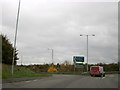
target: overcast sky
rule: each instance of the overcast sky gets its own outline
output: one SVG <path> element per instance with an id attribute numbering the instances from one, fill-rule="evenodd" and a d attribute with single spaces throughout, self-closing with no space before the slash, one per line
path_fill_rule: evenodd
<path id="1" fill-rule="evenodd" d="M 73 63 L 72 58 L 73 55 L 83 55 L 86 57 L 86 36 L 84 36 L 88 34 L 90 35 L 95 34 L 95 36 L 89 36 L 89 63 L 110 63 L 117 62 L 118 60 L 118 3 L 116 2 L 79 2 L 79 0 L 76 1 L 72 0 L 21 0 L 20 14 L 18 31 L 17 42 L 17 48 L 19 51 L 19 58 L 18 64 L 21 64 L 21 58 L 23 64 L 32 64 L 51 63 L 51 50 L 48 50 L 48 48 L 53 49 L 54 53 L 54 57 L 53 62 L 56 63 L 62 63 L 65 61 L 69 61 L 67 62 Z M 12 44 L 14 40 L 15 27 L 17 10 L 18 4 L 18 0 L 4 0 L 2 6 L 3 4 L 2 19 L 2 25 L 0 22 L 0 27 L 2 26 L 2 34 L 3 33 L 7 35 L 11 42 Z M 79 34 L 83 34 L 82 38 Z M 84 64 L 85 62 L 86 64 L 86 59 L 85 60 Z"/>

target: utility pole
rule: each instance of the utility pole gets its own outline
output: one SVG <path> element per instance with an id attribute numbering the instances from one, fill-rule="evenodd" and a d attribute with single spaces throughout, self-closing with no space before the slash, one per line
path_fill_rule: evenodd
<path id="1" fill-rule="evenodd" d="M 53 62 L 53 48 L 52 50 L 52 64 Z"/>
<path id="2" fill-rule="evenodd" d="M 22 60 L 23 58 L 21 54 L 21 56 L 21 67 L 22 65 Z"/>
<path id="3" fill-rule="evenodd" d="M 86 35 L 87 37 L 87 73 L 88 71 L 88 35 Z"/>
<path id="4" fill-rule="evenodd" d="M 53 62 L 53 49 L 49 49 L 49 48 L 47 49 L 52 51 L 52 55 L 51 53 L 52 57 L 52 64 Z"/>
<path id="5" fill-rule="evenodd" d="M 13 54 L 12 67 L 12 76 L 14 73 L 14 62 L 15 58 L 16 46 L 17 35 L 18 23 L 19 19 L 20 7 L 20 0 L 19 1 L 18 10 L 17 14 L 16 27 L 15 33 L 14 46 Z"/>
<path id="6" fill-rule="evenodd" d="M 88 70 L 88 36 L 95 36 L 95 34 L 90 35 L 86 34 L 88 35 L 84 35 L 87 37 L 87 73 L 89 69 Z M 81 33 L 80 36 L 83 36 Z"/>

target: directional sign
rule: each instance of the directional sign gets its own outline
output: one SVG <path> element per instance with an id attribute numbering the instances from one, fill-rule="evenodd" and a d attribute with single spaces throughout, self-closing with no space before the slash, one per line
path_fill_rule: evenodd
<path id="1" fill-rule="evenodd" d="M 76 62 L 84 62 L 84 57 L 82 56 L 73 56 L 73 61 Z"/>
<path id="2" fill-rule="evenodd" d="M 84 68 L 84 66 L 82 65 L 75 65 L 75 68 Z"/>
<path id="3" fill-rule="evenodd" d="M 83 65 L 83 63 L 77 63 L 74 65 Z"/>

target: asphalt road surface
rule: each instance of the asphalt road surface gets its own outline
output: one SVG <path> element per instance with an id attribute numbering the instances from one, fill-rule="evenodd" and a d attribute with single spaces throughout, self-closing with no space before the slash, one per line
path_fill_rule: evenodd
<path id="1" fill-rule="evenodd" d="M 48 77 L 37 79 L 26 81 L 17 82 L 9 83 L 4 83 L 2 87 L 3 88 L 118 88 L 118 75 L 116 74 L 107 75 L 104 77 L 93 77 L 89 76 L 73 75 L 61 75 L 59 74 L 57 75 L 58 74 L 51 76 L 53 77 Z"/>

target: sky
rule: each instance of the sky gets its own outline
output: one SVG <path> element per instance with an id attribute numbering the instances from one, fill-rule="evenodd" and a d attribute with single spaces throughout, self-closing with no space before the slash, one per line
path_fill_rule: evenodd
<path id="1" fill-rule="evenodd" d="M 87 2 L 89 1 L 84 2 L 79 0 L 21 0 L 20 12 L 17 37 L 17 42 L 16 47 L 19 51 L 18 52 L 18 58 L 19 56 L 18 64 L 22 64 L 26 65 L 31 64 L 41 64 L 60 63 L 67 61 L 72 64 L 73 63 L 72 56 L 75 55 L 82 55 L 86 58 L 84 63 L 86 63 L 87 48 L 87 39 L 86 35 L 91 35 L 89 36 L 88 37 L 88 63 L 113 63 L 118 62 L 118 3 L 113 0 L 114 2 L 101 2 L 97 2 L 93 0 L 93 2 Z M 2 3 L 2 23 L 0 23 L 0 27 L 2 27 L 2 30 L 0 30 L 3 34 L 6 34 L 12 44 L 13 44 L 14 40 L 15 30 L 17 12 L 18 4 L 19 0 L 4 0 Z M 50 49 L 53 49 L 53 61 L 52 60 L 52 50 Z M 80 36 L 81 33 L 84 36 Z M 96 34 L 93 37 L 92 34 Z"/>

